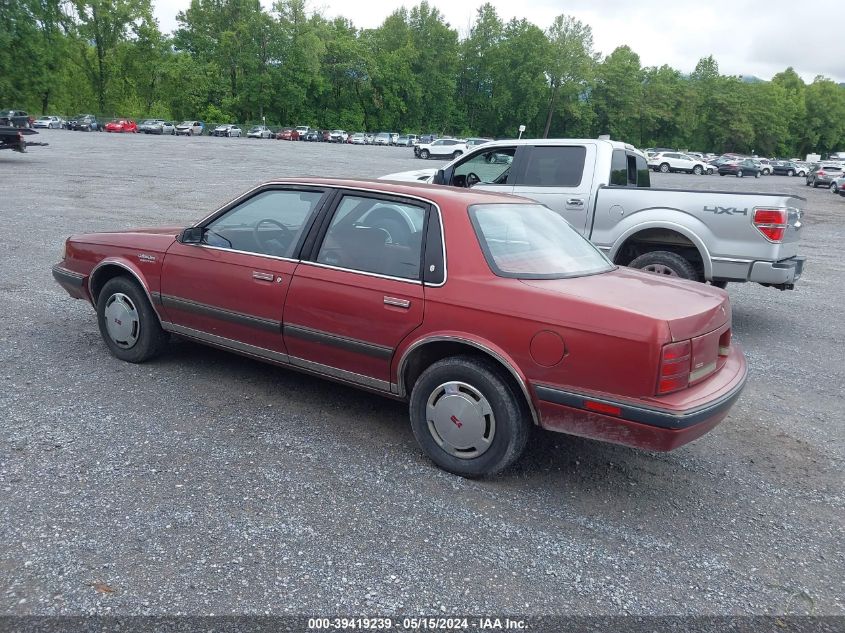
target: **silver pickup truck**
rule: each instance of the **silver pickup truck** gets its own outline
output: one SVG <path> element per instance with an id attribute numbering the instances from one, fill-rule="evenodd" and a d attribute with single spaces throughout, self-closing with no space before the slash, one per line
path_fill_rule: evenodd
<path id="1" fill-rule="evenodd" d="M 786 194 L 746 193 L 651 188 L 646 156 L 629 144 L 603 139 L 527 139 L 490 142 L 473 149 L 439 169 L 429 169 L 385 175 L 382 179 L 423 182 L 498 191 L 534 199 L 555 210 L 608 255 L 612 262 L 653 272 L 707 282 L 723 287 L 728 283 L 750 281 L 781 289 L 792 289 L 801 275 L 805 258 L 798 256 L 803 198 Z"/>

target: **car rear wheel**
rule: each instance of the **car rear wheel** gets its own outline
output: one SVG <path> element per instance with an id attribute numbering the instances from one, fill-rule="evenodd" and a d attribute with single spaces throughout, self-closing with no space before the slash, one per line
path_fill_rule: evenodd
<path id="1" fill-rule="evenodd" d="M 453 151 L 452 158 L 455 159 L 456 159 L 462 155 L 462 152 L 460 151 L 455 151 L 454 153 Z"/>
<path id="2" fill-rule="evenodd" d="M 710 168 L 709 167 L 706 171 L 707 175 L 712 175 L 714 173 L 714 169 Z"/>
<path id="3" fill-rule="evenodd" d="M 419 444 L 431 460 L 446 471 L 469 478 L 488 476 L 503 470 L 515 462 L 524 451 L 531 429 L 530 416 L 525 401 L 494 361 L 467 356 L 455 356 L 438 361 L 424 371 L 414 385 L 410 401 L 410 414 L 412 430 Z"/>
<path id="4" fill-rule="evenodd" d="M 121 360 L 133 363 L 140 363 L 155 357 L 164 349 L 168 336 L 161 327 L 157 317 L 146 295 L 138 283 L 124 276 L 119 276 L 109 280 L 99 293 L 97 304 L 97 311 L 99 330 L 111 353 Z"/>
<path id="5" fill-rule="evenodd" d="M 659 169 L 661 173 L 668 173 L 670 170 L 670 166 L 666 163 L 664 163 L 660 165 Z"/>
<path id="6" fill-rule="evenodd" d="M 831 186 L 831 190 L 834 194 L 838 193 L 838 186 L 834 182 Z"/>
<path id="7" fill-rule="evenodd" d="M 430 155 L 430 153 L 428 150 L 422 149 L 419 154 L 420 158 L 424 159 L 428 159 Z"/>
<path id="8" fill-rule="evenodd" d="M 703 172 L 703 170 L 701 166 L 695 166 L 693 169 L 693 174 L 697 175 L 701 175 Z"/>
<path id="9" fill-rule="evenodd" d="M 648 272 L 661 275 L 686 279 L 691 280 L 699 280 L 699 276 L 696 270 L 688 260 L 676 253 L 668 251 L 652 251 L 639 256 L 629 263 L 628 266 Z"/>
<path id="10" fill-rule="evenodd" d="M 790 177 L 794 176 L 794 171 L 792 170 L 788 170 L 787 172 L 787 176 L 791 176 Z"/>
<path id="11" fill-rule="evenodd" d="M 736 175 L 738 178 L 742 178 L 744 175 L 742 170 L 739 170 Z"/>

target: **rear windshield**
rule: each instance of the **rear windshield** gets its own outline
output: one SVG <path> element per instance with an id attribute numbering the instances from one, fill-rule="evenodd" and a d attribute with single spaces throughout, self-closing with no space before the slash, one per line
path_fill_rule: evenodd
<path id="1" fill-rule="evenodd" d="M 523 204 L 485 204 L 471 206 L 468 211 L 480 245 L 490 268 L 497 276 L 526 279 L 551 279 L 582 276 L 606 272 L 614 268 L 613 264 L 594 246 L 577 232 L 559 215 L 543 205 Z"/>

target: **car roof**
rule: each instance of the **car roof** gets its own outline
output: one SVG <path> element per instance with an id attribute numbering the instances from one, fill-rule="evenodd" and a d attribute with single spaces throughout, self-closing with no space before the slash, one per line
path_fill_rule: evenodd
<path id="1" fill-rule="evenodd" d="M 267 182 L 260 186 L 276 184 L 300 184 L 361 189 L 394 194 L 421 197 L 436 203 L 479 204 L 509 203 L 538 204 L 531 200 L 496 192 L 436 185 L 418 182 L 405 182 L 369 179 L 349 179 L 305 177 L 301 178 L 285 178 Z"/>

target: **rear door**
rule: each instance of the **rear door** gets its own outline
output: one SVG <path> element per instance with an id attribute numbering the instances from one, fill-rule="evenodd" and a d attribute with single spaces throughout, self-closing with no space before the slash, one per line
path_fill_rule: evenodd
<path id="1" fill-rule="evenodd" d="M 334 207 L 322 223 L 321 232 L 310 257 L 305 258 L 297 269 L 288 294 L 284 318 L 284 340 L 293 364 L 377 389 L 390 390 L 390 369 L 394 351 L 401 341 L 422 323 L 424 308 L 422 271 L 423 239 L 432 210 L 427 203 L 413 199 L 358 191 L 346 191 L 335 200 Z"/>
<path id="2" fill-rule="evenodd" d="M 553 145 L 541 145 L 526 147 L 527 153 L 516 168 L 512 193 L 535 200 L 547 206 L 561 215 L 580 233 L 585 234 L 590 210 L 592 188 L 596 159 L 596 146 L 592 144 L 563 142 Z"/>

